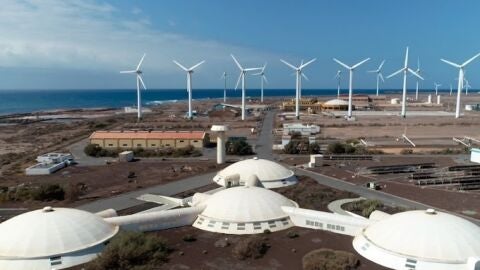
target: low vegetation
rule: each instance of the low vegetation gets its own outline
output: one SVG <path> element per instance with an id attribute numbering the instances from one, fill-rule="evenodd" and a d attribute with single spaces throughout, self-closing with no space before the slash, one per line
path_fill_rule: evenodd
<path id="1" fill-rule="evenodd" d="M 355 269 L 359 266 L 360 262 L 358 258 L 354 254 L 347 252 L 328 249 L 323 248 L 321 249 L 313 250 L 305 255 L 302 259 L 303 270 L 351 270 Z"/>
<path id="2" fill-rule="evenodd" d="M 232 249 L 232 253 L 235 258 L 240 260 L 244 260 L 249 258 L 253 259 L 257 259 L 263 257 L 269 249 L 269 245 L 266 240 L 266 238 L 258 235 L 253 235 L 240 239 Z"/>
<path id="3" fill-rule="evenodd" d="M 248 155 L 253 155 L 254 153 L 252 149 L 252 146 L 244 139 L 238 139 L 240 140 L 228 141 L 226 143 L 226 153 L 230 155 L 241 155 L 239 156 Z"/>
<path id="4" fill-rule="evenodd" d="M 202 151 L 190 145 L 180 148 L 176 148 L 167 147 L 156 149 L 150 149 L 138 148 L 132 149 L 135 157 L 197 157 L 202 155 Z M 122 149 L 105 149 L 95 144 L 88 144 L 84 149 L 85 154 L 89 156 L 96 157 L 117 157 L 120 152 L 125 151 Z"/>
<path id="5" fill-rule="evenodd" d="M 352 212 L 368 218 L 373 211 L 378 210 L 391 214 L 397 213 L 400 212 L 407 210 L 406 209 L 398 207 L 392 207 L 384 205 L 383 203 L 377 200 L 365 199 L 367 200 L 357 201 L 345 204 L 342 207 L 344 210 Z"/>
<path id="6" fill-rule="evenodd" d="M 383 151 L 379 150 L 374 150 L 368 149 L 364 146 L 359 144 L 358 141 L 352 141 L 350 142 L 348 141 L 344 143 L 340 142 L 337 142 L 329 144 L 326 151 L 326 154 L 356 154 L 360 155 L 377 154 L 383 154 Z"/>
<path id="7" fill-rule="evenodd" d="M 153 234 L 146 234 L 139 232 L 121 232 L 116 236 L 114 237 L 97 259 L 87 264 L 85 268 L 87 270 L 106 270 L 129 269 L 136 270 L 157 269 L 168 260 L 168 256 L 171 250 L 163 239 Z"/>
<path id="8" fill-rule="evenodd" d="M 38 201 L 55 201 L 53 200 L 61 201 L 65 199 L 65 191 L 63 187 L 58 184 L 42 184 L 39 186 L 31 186 L 23 185 L 11 188 L 3 187 L 0 188 L 0 202 L 15 201 L 29 201 L 33 200 Z"/>

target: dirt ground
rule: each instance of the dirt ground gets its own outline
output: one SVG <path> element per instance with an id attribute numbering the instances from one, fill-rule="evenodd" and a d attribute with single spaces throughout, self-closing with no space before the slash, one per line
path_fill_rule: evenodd
<path id="1" fill-rule="evenodd" d="M 328 232 L 299 228 L 291 228 L 287 230 L 272 233 L 265 236 L 270 247 L 264 256 L 258 259 L 253 259 L 239 260 L 233 257 L 232 250 L 236 242 L 244 236 L 230 235 L 221 234 L 204 231 L 189 226 L 185 227 L 157 232 L 155 233 L 165 238 L 174 251 L 170 256 L 170 261 L 160 268 L 172 270 L 183 269 L 187 270 L 216 269 L 221 270 L 225 269 L 240 270 L 291 270 L 302 269 L 302 257 L 307 253 L 315 249 L 324 248 L 347 251 L 355 254 L 362 264 L 356 269 L 367 270 L 381 270 L 386 269 L 367 260 L 356 253 L 352 246 L 352 237 L 340 235 Z M 231 246 L 223 247 L 216 247 L 214 242 L 227 239 Z M 181 239 L 187 234 L 196 236 L 196 242 L 186 242 Z M 289 231 L 294 231 L 300 236 L 292 239 L 286 236 Z"/>
<path id="2" fill-rule="evenodd" d="M 423 203 L 431 206 L 469 216 L 476 218 L 480 218 L 480 191 L 459 191 L 447 189 L 447 186 L 417 186 L 408 180 L 409 173 L 382 175 L 360 175 L 361 169 L 371 166 L 396 165 L 405 164 L 434 162 L 438 168 L 443 168 L 449 166 L 458 165 L 453 159 L 453 157 L 411 156 L 401 156 L 397 157 L 389 156 L 376 156 L 373 161 L 346 161 L 326 162 L 324 166 L 314 168 L 311 170 L 359 185 L 364 185 L 368 182 L 374 181 L 381 185 L 381 191 Z"/>
<path id="3" fill-rule="evenodd" d="M 67 190 L 72 187 L 77 187 L 77 193 L 71 196 L 75 198 L 67 198 L 63 201 L 37 202 L 39 201 L 15 202 L 2 202 L 2 207 L 22 207 L 32 209 L 40 208 L 47 205 L 54 206 L 74 206 L 88 202 L 96 199 L 108 197 L 137 189 L 166 183 L 191 176 L 219 170 L 224 166 L 219 166 L 215 163 L 210 161 L 183 161 L 179 159 L 174 161 L 142 161 L 126 163 L 118 163 L 104 166 L 82 167 L 72 166 L 64 169 L 53 175 L 37 176 L 20 176 L 6 179 L 0 184 L 3 186 L 15 186 L 24 184 L 37 186 L 44 183 L 53 184 L 59 184 Z M 132 171 L 136 176 L 132 178 L 127 178 Z"/>
<path id="4" fill-rule="evenodd" d="M 256 259 L 237 260 L 232 254 L 232 249 L 238 241 L 246 236 L 231 235 L 221 234 L 203 231 L 190 226 L 172 229 L 153 233 L 165 238 L 174 251 L 170 256 L 170 261 L 160 269 L 221 269 L 256 270 L 265 269 L 278 270 L 283 269 L 287 270 L 302 269 L 302 257 L 313 249 L 324 248 L 347 251 L 356 255 L 361 260 L 361 266 L 356 269 L 375 270 L 386 269 L 361 257 L 352 247 L 352 237 L 321 231 L 295 227 L 282 231 L 262 235 L 270 246 L 264 257 Z M 274 190 L 299 203 L 300 207 L 318 210 L 327 211 L 327 205 L 332 201 L 345 198 L 351 198 L 357 195 L 333 189 L 322 185 L 307 177 L 301 177 L 297 185 Z M 230 245 L 226 247 L 216 247 L 215 242 L 227 239 Z M 185 235 L 193 235 L 197 240 L 193 242 L 186 242 L 182 240 Z M 286 235 L 290 231 L 296 232 L 300 237 L 290 238 Z"/>

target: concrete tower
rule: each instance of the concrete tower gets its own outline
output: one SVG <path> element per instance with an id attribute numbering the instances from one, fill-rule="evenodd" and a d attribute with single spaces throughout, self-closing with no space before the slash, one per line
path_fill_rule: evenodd
<path id="1" fill-rule="evenodd" d="M 225 125 L 212 125 L 211 131 L 217 133 L 217 164 L 224 164 L 225 162 L 226 151 L 225 146 L 225 134 L 228 129 L 229 128 Z"/>

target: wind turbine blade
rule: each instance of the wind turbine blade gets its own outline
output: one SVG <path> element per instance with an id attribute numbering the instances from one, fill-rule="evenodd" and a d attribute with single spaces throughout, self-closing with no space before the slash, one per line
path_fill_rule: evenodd
<path id="1" fill-rule="evenodd" d="M 366 62 L 370 60 L 370 58 L 367 58 L 362 61 L 358 63 L 353 66 L 352 65 L 352 69 L 354 69 Z"/>
<path id="2" fill-rule="evenodd" d="M 146 55 L 145 52 L 137 66 L 136 70 L 140 70 L 140 68 Z"/>
<path id="3" fill-rule="evenodd" d="M 260 68 L 247 68 L 243 70 L 245 71 L 249 71 L 262 70 L 262 68 L 258 67 Z"/>
<path id="4" fill-rule="evenodd" d="M 383 82 L 385 82 L 384 78 L 382 74 L 383 73 L 379 73 L 378 75 L 382 81 Z"/>
<path id="5" fill-rule="evenodd" d="M 417 74 L 418 72 L 419 70 L 420 72 L 420 61 L 418 57 L 417 60 Z"/>
<path id="6" fill-rule="evenodd" d="M 409 48 L 407 45 L 406 50 L 405 59 L 404 63 L 404 67 L 407 68 L 408 62 Z"/>
<path id="7" fill-rule="evenodd" d="M 267 83 L 268 84 L 269 83 L 266 76 L 264 74 L 262 77 L 266 84 Z"/>
<path id="8" fill-rule="evenodd" d="M 130 70 L 128 71 L 120 71 L 120 73 L 125 74 L 132 73 L 136 73 L 136 70 Z"/>
<path id="9" fill-rule="evenodd" d="M 391 77 L 395 76 L 405 70 L 403 69 L 405 68 L 402 68 L 397 71 L 393 73 L 388 76 L 387 75 L 387 79 L 391 78 Z"/>
<path id="10" fill-rule="evenodd" d="M 378 68 L 378 70 L 379 72 L 382 68 L 385 62 L 385 60 L 383 60 Z"/>
<path id="11" fill-rule="evenodd" d="M 243 70 L 243 68 L 234 56 L 232 53 L 231 56 L 236 64 L 240 70 Z"/>
<path id="12" fill-rule="evenodd" d="M 238 87 L 243 73 L 241 71 L 235 86 L 235 90 L 237 90 Z"/>
<path id="13" fill-rule="evenodd" d="M 201 65 L 206 61 L 204 60 L 191 67 L 190 68 L 189 70 L 192 70 Z"/>
<path id="14" fill-rule="evenodd" d="M 251 75 L 257 76 L 258 75 L 262 75 L 262 72 L 258 72 L 260 73 L 255 73 Z"/>
<path id="15" fill-rule="evenodd" d="M 188 71 L 188 69 L 175 60 L 172 61 L 178 66 L 185 71 Z"/>
<path id="16" fill-rule="evenodd" d="M 424 78 L 411 69 L 409 68 L 408 67 L 408 71 L 413 75 L 421 79 L 422 80 L 424 80 Z"/>
<path id="17" fill-rule="evenodd" d="M 144 90 L 148 90 L 147 89 L 145 85 L 141 75 L 137 75 L 137 77 L 144 89 Z"/>
<path id="18" fill-rule="evenodd" d="M 301 74 L 303 78 L 305 78 L 308 82 L 309 80 L 309 78 L 302 72 Z"/>
<path id="19" fill-rule="evenodd" d="M 480 53 L 477 54 L 462 64 L 462 67 L 464 67 L 474 60 L 478 57 L 480 56 Z"/>
<path id="20" fill-rule="evenodd" d="M 367 71 L 367 73 L 376 73 L 380 71 L 378 70 L 369 70 L 371 71 Z"/>
<path id="21" fill-rule="evenodd" d="M 304 68 L 315 61 L 316 61 L 316 58 L 314 58 L 312 59 L 306 63 L 301 65 L 299 68 L 299 69 L 303 69 Z"/>
<path id="22" fill-rule="evenodd" d="M 224 79 L 226 76 L 227 78 L 227 76 L 226 72 L 223 72 L 222 77 L 221 75 L 220 79 Z"/>
<path id="23" fill-rule="evenodd" d="M 262 71 L 263 73 L 267 65 L 267 63 L 266 61 L 262 69 Z"/>
<path id="24" fill-rule="evenodd" d="M 295 70 L 297 70 L 297 67 L 296 67 L 282 59 L 279 60 L 291 68 Z"/>
<path id="25" fill-rule="evenodd" d="M 352 68 L 347 65 L 343 63 L 335 58 L 333 58 L 333 60 L 342 66 L 347 69 L 351 69 Z"/>
<path id="26" fill-rule="evenodd" d="M 457 68 L 461 68 L 461 65 L 459 65 L 450 61 L 443 59 L 439 59 L 442 61 L 448 64 Z"/>

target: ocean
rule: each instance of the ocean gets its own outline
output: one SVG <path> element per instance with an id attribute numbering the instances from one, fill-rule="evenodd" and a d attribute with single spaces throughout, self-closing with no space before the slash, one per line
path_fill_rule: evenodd
<path id="1" fill-rule="evenodd" d="M 113 89 L 109 90 L 0 90 L 0 115 L 15 113 L 26 113 L 40 111 L 62 109 L 91 108 L 117 108 L 136 105 L 136 90 L 118 90 Z M 142 104 L 147 106 L 169 102 L 179 102 L 188 99 L 186 89 L 150 89 L 142 92 Z M 193 99 L 204 99 L 223 98 L 223 89 L 193 89 Z M 337 89 L 302 89 L 302 96 L 333 96 L 337 94 Z M 295 94 L 295 89 L 281 89 L 279 90 L 267 89 L 263 91 L 265 97 L 282 96 L 290 96 L 293 98 Z M 237 98 L 241 97 L 241 90 L 227 90 L 227 103 L 229 98 Z M 246 93 L 246 97 L 260 97 L 260 89 L 249 89 Z M 369 89 L 355 89 L 354 94 L 374 94 L 377 90 Z M 381 90 L 382 94 L 400 93 L 400 90 Z M 348 93 L 348 90 L 342 90 L 342 94 Z"/>

